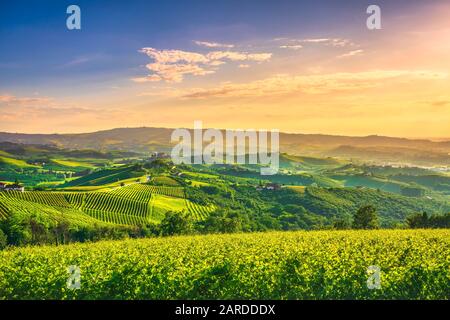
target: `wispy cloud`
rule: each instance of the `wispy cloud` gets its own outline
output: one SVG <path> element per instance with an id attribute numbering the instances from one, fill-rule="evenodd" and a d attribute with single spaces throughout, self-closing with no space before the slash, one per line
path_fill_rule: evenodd
<path id="1" fill-rule="evenodd" d="M 90 106 L 82 106 L 72 102 L 64 101 L 60 101 L 54 98 L 50 97 L 17 96 L 9 94 L 0 94 L 0 122 L 3 130 L 12 131 L 25 131 L 27 132 L 36 130 L 48 132 L 49 129 L 62 130 L 67 132 L 68 128 L 86 124 L 87 122 L 100 121 L 110 121 L 115 114 L 117 112 L 111 108 L 106 109 L 93 108 Z M 123 111 L 121 115 L 123 120 Z"/>
<path id="2" fill-rule="evenodd" d="M 380 86 L 388 81 L 392 81 L 405 79 L 414 80 L 426 80 L 443 79 L 447 78 L 447 74 L 438 72 L 428 71 L 390 70 L 385 71 L 381 70 L 372 71 L 353 73 L 341 73 L 314 75 L 300 75 L 296 76 L 286 75 L 278 75 L 261 80 L 238 84 L 230 83 L 226 83 L 216 88 L 194 91 L 184 95 L 183 98 L 197 98 L 232 97 L 261 96 L 296 93 L 311 94 L 322 94 L 337 91 L 352 91 L 370 88 Z"/>
<path id="3" fill-rule="evenodd" d="M 69 67 L 76 66 L 89 63 L 96 61 L 100 61 L 106 59 L 107 55 L 100 53 L 95 53 L 97 54 L 92 54 L 88 55 L 78 56 L 60 66 L 60 67 L 64 68 Z"/>
<path id="4" fill-rule="evenodd" d="M 194 43 L 200 46 L 211 48 L 232 48 L 235 46 L 232 44 L 227 44 L 214 42 L 202 41 L 194 41 Z"/>
<path id="5" fill-rule="evenodd" d="M 350 45 L 353 45 L 353 42 L 347 39 L 337 38 L 311 38 L 313 39 L 308 39 L 298 40 L 299 42 L 308 43 L 322 43 L 327 45 L 331 45 L 335 47 L 342 47 Z"/>
<path id="6" fill-rule="evenodd" d="M 42 105 L 51 103 L 54 99 L 47 97 L 19 97 L 12 95 L 6 94 L 2 94 L 4 95 L 0 95 L 0 106 L 3 105 L 3 106 L 8 105 L 8 106 L 27 105 Z"/>
<path id="7" fill-rule="evenodd" d="M 273 41 L 282 42 L 280 41 L 287 43 L 280 46 L 280 48 L 300 49 L 304 46 L 301 45 L 313 44 L 324 45 L 328 46 L 337 47 L 358 46 L 354 42 L 349 39 L 341 38 L 337 37 L 329 38 L 307 38 L 301 39 L 287 38 L 283 38 L 282 37 L 273 39 Z"/>
<path id="8" fill-rule="evenodd" d="M 441 107 L 445 106 L 450 105 L 450 101 L 444 100 L 440 101 L 435 101 L 431 103 L 432 106 L 437 107 Z"/>
<path id="9" fill-rule="evenodd" d="M 303 45 L 298 45 L 298 44 L 296 45 L 283 45 L 279 46 L 279 48 L 286 49 L 298 50 L 303 48 Z"/>
<path id="10" fill-rule="evenodd" d="M 152 72 L 148 76 L 133 78 L 133 82 L 149 82 L 154 81 L 181 82 L 185 75 L 203 76 L 215 72 L 217 67 L 226 63 L 226 61 L 251 61 L 260 63 L 269 60 L 273 53 L 254 53 L 231 51 L 213 51 L 205 54 L 179 50 L 158 50 L 153 48 L 147 47 L 138 51 L 144 53 L 151 58 L 154 62 L 146 65 L 146 68 Z"/>
<path id="11" fill-rule="evenodd" d="M 353 50 L 346 53 L 338 56 L 338 58 L 344 58 L 356 56 L 362 55 L 364 52 L 364 50 L 360 49 L 356 50 Z"/>

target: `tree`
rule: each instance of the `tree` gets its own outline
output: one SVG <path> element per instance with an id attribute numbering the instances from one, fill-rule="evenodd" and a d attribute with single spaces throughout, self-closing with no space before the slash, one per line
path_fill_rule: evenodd
<path id="1" fill-rule="evenodd" d="M 418 213 L 407 217 L 406 222 L 409 228 L 427 228 L 429 223 L 428 219 L 429 220 L 427 213 L 425 212 L 421 213 L 423 214 Z"/>
<path id="2" fill-rule="evenodd" d="M 212 213 L 201 223 L 204 231 L 214 233 L 230 233 L 242 231 L 244 222 L 242 214 L 236 211 L 227 211 L 220 209 Z"/>
<path id="3" fill-rule="evenodd" d="M 450 228 L 450 213 L 444 214 L 445 215 L 437 214 L 433 214 L 429 216 L 426 212 L 421 213 L 423 214 L 418 213 L 407 217 L 406 222 L 409 228 Z"/>
<path id="4" fill-rule="evenodd" d="M 31 231 L 32 241 L 33 244 L 41 244 L 45 243 L 47 234 L 47 229 L 45 225 L 44 225 L 42 221 L 39 221 L 37 215 L 33 214 L 28 220 L 28 223 Z"/>
<path id="5" fill-rule="evenodd" d="M 190 218 L 183 212 L 178 212 L 168 211 L 165 217 L 161 222 L 160 226 L 161 234 L 165 236 L 171 235 L 186 234 L 190 233 L 193 228 L 193 224 Z"/>
<path id="6" fill-rule="evenodd" d="M 450 213 L 447 213 L 443 215 L 431 215 L 429 219 L 429 226 L 432 228 L 450 228 Z"/>
<path id="7" fill-rule="evenodd" d="M 60 221 L 53 229 L 53 230 L 55 234 L 56 243 L 57 245 L 61 243 L 64 244 L 66 244 L 68 240 L 69 236 L 69 231 L 70 225 L 69 223 L 65 221 Z"/>
<path id="8" fill-rule="evenodd" d="M 0 229 L 0 250 L 4 249 L 7 245 L 7 237 L 4 232 Z"/>
<path id="9" fill-rule="evenodd" d="M 355 212 L 353 223 L 353 228 L 356 229 L 375 229 L 379 228 L 379 226 L 377 210 L 374 206 L 370 205 L 361 207 L 356 213 Z"/>
<path id="10" fill-rule="evenodd" d="M 340 230 L 346 230 L 351 228 L 351 222 L 347 219 L 343 218 L 339 218 L 333 222 L 333 229 Z"/>

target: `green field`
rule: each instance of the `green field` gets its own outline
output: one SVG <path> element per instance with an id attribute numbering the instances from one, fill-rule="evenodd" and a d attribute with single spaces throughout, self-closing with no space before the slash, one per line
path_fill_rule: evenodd
<path id="1" fill-rule="evenodd" d="M 8 249 L 0 252 L 0 299 L 335 299 L 450 299 L 449 285 L 450 277 L 450 230 L 383 230 L 379 231 L 347 231 L 285 232 L 223 235 L 185 236 L 165 238 L 101 242 L 89 244 L 75 244 L 57 247 L 51 246 Z M 69 265 L 81 268 L 80 289 L 72 290 L 67 288 Z M 368 266 L 378 266 L 381 272 L 379 289 L 367 289 Z"/>
<path id="2" fill-rule="evenodd" d="M 37 168 L 37 166 L 31 165 L 22 160 L 18 159 L 11 158 L 2 156 L 0 156 L 0 164 L 14 166 L 12 167 L 27 168 Z"/>
<path id="3" fill-rule="evenodd" d="M 115 183 L 120 182 L 127 179 L 137 178 L 141 178 L 145 173 L 144 171 L 140 170 L 134 166 L 124 166 L 124 167 L 104 169 L 86 175 L 77 179 L 73 180 L 61 185 L 61 187 L 75 187 L 98 186 L 102 186 Z"/>
<path id="4" fill-rule="evenodd" d="M 87 163 L 72 160 L 54 159 L 52 161 L 63 166 L 68 167 L 78 167 L 91 168 L 94 166 L 90 165 L 86 164 Z"/>

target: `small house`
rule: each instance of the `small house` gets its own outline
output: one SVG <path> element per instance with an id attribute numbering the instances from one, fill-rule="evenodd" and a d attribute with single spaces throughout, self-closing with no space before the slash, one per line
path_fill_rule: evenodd
<path id="1" fill-rule="evenodd" d="M 265 185 L 265 189 L 270 190 L 280 190 L 281 188 L 281 186 L 279 184 L 275 183 L 268 183 Z"/>
<path id="2" fill-rule="evenodd" d="M 265 190 L 279 190 L 281 189 L 281 185 L 277 183 L 266 183 L 265 185 L 261 185 L 261 184 L 256 187 L 256 190 L 260 191 Z"/>
<path id="3" fill-rule="evenodd" d="M 24 192 L 24 187 L 18 184 L 9 184 L 11 185 L 6 185 L 6 188 L 5 186 L 4 190 L 9 191 L 15 191 Z"/>
<path id="4" fill-rule="evenodd" d="M 6 183 L 0 182 L 0 190 L 2 189 L 6 189 L 4 188 L 8 185 Z"/>

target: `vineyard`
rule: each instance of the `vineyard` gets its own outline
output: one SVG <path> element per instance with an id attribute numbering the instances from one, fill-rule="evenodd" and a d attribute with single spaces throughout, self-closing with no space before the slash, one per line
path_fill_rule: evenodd
<path id="1" fill-rule="evenodd" d="M 190 201 L 186 199 L 186 203 L 187 211 L 191 213 L 193 218 L 196 220 L 200 221 L 205 219 L 211 212 L 215 210 L 215 206 L 213 205 L 206 206 L 197 204 L 197 203 Z"/>
<path id="2" fill-rule="evenodd" d="M 0 251 L 0 299 L 441 299 L 450 300 L 449 282 L 450 276 L 450 230 L 380 230 L 375 231 L 306 231 L 174 237 L 102 242 L 59 246 L 17 248 Z M 81 274 L 80 289 L 74 290 L 67 289 L 68 268 L 72 265 L 78 266 Z M 375 289 L 368 287 L 368 269 L 372 265 L 380 269 L 380 286 Z"/>
<path id="3" fill-rule="evenodd" d="M 172 197 L 184 198 L 185 197 L 184 190 L 182 187 L 177 187 L 159 186 L 147 186 L 150 187 L 152 193 Z"/>
<path id="4" fill-rule="evenodd" d="M 56 223 L 60 221 L 67 221 L 79 226 L 92 225 L 96 224 L 101 226 L 105 223 L 96 219 L 76 209 L 69 206 L 60 206 L 60 207 L 27 200 L 23 198 L 13 197 L 4 193 L 0 193 L 0 221 L 8 218 L 12 212 L 23 217 L 34 215 L 39 215 Z M 42 200 L 41 195 L 40 195 L 35 197 Z M 50 201 L 46 200 L 44 201 L 48 203 Z M 56 198 L 59 202 L 61 199 Z"/>
<path id="5" fill-rule="evenodd" d="M 185 199 L 184 189 L 180 187 L 158 186 L 135 183 L 123 187 L 119 187 L 105 191 L 81 192 L 48 192 L 40 191 L 18 192 L 0 192 L 0 219 L 5 219 L 11 210 L 27 213 L 34 207 L 33 212 L 50 209 L 62 212 L 70 211 L 72 215 L 80 215 L 81 219 L 89 218 L 113 224 L 128 225 L 142 225 L 148 222 L 157 222 L 164 218 L 166 211 L 185 211 L 190 213 L 195 220 L 204 220 L 210 212 L 214 210 L 214 205 L 202 206 Z"/>
<path id="6" fill-rule="evenodd" d="M 71 181 L 64 184 L 63 187 L 88 186 L 98 186 L 118 182 L 118 181 L 133 178 L 138 178 L 145 174 L 145 172 L 139 170 L 133 166 L 129 166 L 121 168 L 116 168 L 104 169 L 88 174 L 77 179 Z"/>
<path id="7" fill-rule="evenodd" d="M 18 192 L 12 191 L 14 192 L 2 192 L 0 195 L 2 195 L 20 200 L 27 201 L 46 205 L 65 208 L 70 208 L 71 204 L 67 200 L 62 193 L 52 192 Z"/>

